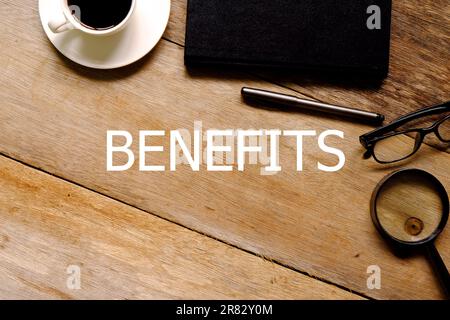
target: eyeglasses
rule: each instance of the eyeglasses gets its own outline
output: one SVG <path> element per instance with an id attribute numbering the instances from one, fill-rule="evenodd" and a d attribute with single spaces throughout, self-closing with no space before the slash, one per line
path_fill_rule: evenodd
<path id="1" fill-rule="evenodd" d="M 364 155 L 365 160 L 373 157 L 378 163 L 387 164 L 398 162 L 407 159 L 416 153 L 420 148 L 426 136 L 431 133 L 435 134 L 439 140 L 445 143 L 450 143 L 450 115 L 446 116 L 427 128 L 418 128 L 401 131 L 397 131 L 398 128 L 412 121 L 424 117 L 444 113 L 450 111 L 450 101 L 436 106 L 426 108 L 409 114 L 398 119 L 387 125 L 361 136 L 359 141 L 367 150 Z"/>

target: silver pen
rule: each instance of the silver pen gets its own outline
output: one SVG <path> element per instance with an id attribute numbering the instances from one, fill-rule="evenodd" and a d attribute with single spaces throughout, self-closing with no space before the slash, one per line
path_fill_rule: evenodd
<path id="1" fill-rule="evenodd" d="M 357 109 L 324 103 L 311 100 L 303 99 L 290 95 L 282 94 L 264 90 L 244 87 L 242 90 L 243 97 L 247 99 L 253 99 L 259 101 L 273 103 L 275 108 L 278 105 L 282 105 L 301 109 L 314 111 L 346 117 L 362 121 L 360 122 L 369 123 L 375 125 L 381 125 L 385 119 L 384 115 L 380 114 Z"/>

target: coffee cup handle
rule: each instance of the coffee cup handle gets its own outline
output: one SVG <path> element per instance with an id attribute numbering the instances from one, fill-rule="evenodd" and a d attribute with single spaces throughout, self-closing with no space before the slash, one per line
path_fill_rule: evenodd
<path id="1" fill-rule="evenodd" d="M 63 15 L 61 15 L 61 16 L 49 21 L 48 25 L 50 29 L 53 33 L 61 33 L 70 30 L 74 29 L 74 27 L 72 23 Z"/>

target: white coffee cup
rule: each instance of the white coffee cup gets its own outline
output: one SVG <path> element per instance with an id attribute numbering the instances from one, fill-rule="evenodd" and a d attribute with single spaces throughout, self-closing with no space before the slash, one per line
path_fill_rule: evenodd
<path id="1" fill-rule="evenodd" d="M 60 4 L 62 11 L 59 15 L 51 18 L 48 24 L 50 30 L 54 33 L 61 33 L 70 30 L 76 29 L 88 34 L 98 36 L 102 36 L 111 35 L 116 33 L 123 29 L 129 21 L 133 14 L 134 10 L 136 6 L 136 0 L 132 0 L 128 14 L 120 23 L 115 26 L 111 28 L 99 30 L 90 28 L 82 24 L 76 17 L 80 17 L 79 7 L 74 6 L 70 7 L 67 0 L 60 0 Z"/>

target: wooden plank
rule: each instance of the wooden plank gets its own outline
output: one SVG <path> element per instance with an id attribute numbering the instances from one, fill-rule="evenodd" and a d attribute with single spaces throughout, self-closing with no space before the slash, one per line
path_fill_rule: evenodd
<path id="1" fill-rule="evenodd" d="M 432 105 L 450 100 L 450 52 L 449 48 L 450 38 L 450 2 L 445 0 L 437 1 L 432 0 L 416 1 L 393 1 L 392 33 L 391 50 L 391 65 L 389 77 L 382 83 L 381 87 L 364 85 L 364 80 L 344 81 L 340 78 L 324 78 L 307 76 L 301 72 L 290 73 L 280 72 L 258 72 L 261 76 L 319 100 L 337 104 L 352 106 L 386 114 L 388 121 L 424 106 Z M 186 0 L 181 0 L 173 0 L 171 21 L 165 37 L 184 46 L 186 11 Z"/>
<path id="2" fill-rule="evenodd" d="M 279 76 L 277 81 L 298 91 L 312 96 L 316 99 L 358 107 L 362 106 L 366 109 L 380 112 L 386 115 L 388 120 L 392 120 L 400 116 L 426 106 L 430 106 L 450 100 L 450 52 L 449 48 L 450 34 L 449 24 L 443 26 L 424 21 L 419 18 L 394 11 L 393 15 L 390 74 L 380 87 L 368 88 L 358 88 L 355 82 L 344 83 L 338 79 L 334 79 L 331 83 L 302 79 L 301 74 L 290 77 Z M 444 15 L 441 8 L 435 7 L 435 11 L 439 10 L 441 16 Z M 447 17 L 450 13 L 450 10 L 445 10 Z M 397 5 L 404 3 L 396 1 Z M 449 4 L 445 8 L 450 9 Z"/>
<path id="3" fill-rule="evenodd" d="M 151 215 L 25 166 L 0 156 L 0 222 L 2 227 L 0 233 L 0 299 L 7 299 L 204 299 L 360 299 L 356 295 L 288 269 Z M 79 266 L 81 274 L 81 290 L 68 289 L 67 283 L 69 266 Z"/>
<path id="4" fill-rule="evenodd" d="M 1 35 L 1 66 L 0 91 L 1 109 L 0 152 L 138 207 L 297 269 L 376 298 L 441 298 L 439 287 L 425 259 L 419 256 L 404 260 L 394 257 L 371 225 L 368 208 L 371 191 L 382 177 L 392 170 L 361 159 L 362 149 L 358 144 L 358 136 L 370 129 L 364 126 L 314 116 L 256 109 L 242 103 L 238 92 L 243 85 L 286 91 L 260 80 L 231 72 L 187 73 L 183 65 L 183 48 L 164 41 L 144 61 L 128 69 L 102 72 L 81 68 L 57 55 L 45 39 L 35 12 L 29 10 L 30 1 L 2 1 L 1 17 L 6 29 Z M 255 128 L 314 129 L 320 132 L 330 128 L 344 131 L 346 139 L 334 143 L 348 155 L 345 170 L 331 174 L 316 171 L 317 161 L 327 162 L 334 161 L 319 151 L 315 139 L 305 139 L 305 172 L 296 173 L 295 139 L 282 140 L 281 147 L 283 172 L 274 176 L 260 176 L 259 168 L 251 167 L 244 173 L 211 173 L 204 170 L 196 174 L 186 167 L 174 173 L 140 173 L 136 168 L 124 173 L 106 173 L 105 146 L 106 131 L 113 129 L 127 130 L 136 135 L 138 130 L 191 128 L 195 120 L 202 120 L 204 128 Z M 425 146 L 421 152 L 410 164 L 435 173 L 448 188 L 450 156 Z M 381 290 L 371 291 L 366 286 L 367 266 L 378 264 L 383 269 L 383 286 Z M 445 231 L 437 244 L 446 261 L 450 261 L 449 231 Z M 150 156 L 149 162 L 168 164 L 166 154 Z"/>
<path id="5" fill-rule="evenodd" d="M 403 13 L 408 16 L 416 17 L 420 19 L 427 24 L 431 23 L 442 26 L 441 27 L 448 32 L 448 28 L 450 21 L 449 11 L 450 9 L 448 1 L 444 0 L 427 1 L 413 0 L 406 2 L 398 2 L 394 1 L 393 6 L 393 10 L 398 13 Z"/>

